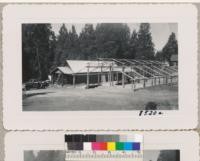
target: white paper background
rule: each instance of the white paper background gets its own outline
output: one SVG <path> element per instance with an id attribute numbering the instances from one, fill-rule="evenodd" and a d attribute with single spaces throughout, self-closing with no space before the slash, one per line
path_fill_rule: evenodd
<path id="1" fill-rule="evenodd" d="M 3 18 L 3 95 L 4 117 L 4 126 L 8 129 L 51 129 L 55 130 L 62 129 L 76 130 L 93 129 L 102 129 L 106 130 L 111 129 L 116 130 L 121 129 L 191 129 L 196 127 L 197 123 L 197 37 L 197 9 L 192 5 L 12 5 L 4 7 Z M 21 75 L 22 71 L 21 66 L 21 23 L 66 23 L 107 22 L 124 22 L 135 23 L 148 22 L 155 23 L 174 22 L 178 24 L 179 58 L 179 111 L 165 111 L 163 116 L 138 117 L 138 111 L 111 111 L 91 112 L 93 111 L 81 112 L 22 112 L 22 86 Z"/>

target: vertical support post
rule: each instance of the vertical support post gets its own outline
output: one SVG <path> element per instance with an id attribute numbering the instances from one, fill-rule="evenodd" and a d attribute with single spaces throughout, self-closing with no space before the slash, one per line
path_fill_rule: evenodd
<path id="1" fill-rule="evenodd" d="M 173 79 L 172 81 L 173 77 L 174 76 L 170 76 L 171 80 L 171 86 L 173 83 Z"/>
<path id="2" fill-rule="evenodd" d="M 88 62 L 87 71 L 87 83 L 86 88 L 89 88 L 89 64 Z"/>
<path id="3" fill-rule="evenodd" d="M 131 75 L 133 78 L 133 67 L 131 65 Z"/>
<path id="4" fill-rule="evenodd" d="M 101 66 L 101 69 L 100 73 L 101 71 L 100 76 L 101 78 L 100 79 L 101 85 L 102 83 L 102 74 L 103 64 L 103 62 Z"/>
<path id="5" fill-rule="evenodd" d="M 119 77 L 119 73 L 117 71 L 116 75 L 117 74 L 117 79 L 116 77 L 117 81 L 116 79 L 118 85 L 119 78 L 118 77 Z"/>
<path id="6" fill-rule="evenodd" d="M 115 84 L 113 83 L 114 81 L 114 75 L 113 68 L 113 64 L 112 62 L 111 71 L 111 78 L 112 86 Z"/>
<path id="7" fill-rule="evenodd" d="M 98 80 L 97 81 L 98 87 L 100 84 L 100 78 L 99 65 L 99 60 L 98 63 L 97 69 L 98 75 L 97 73 L 98 79 L 97 77 Z"/>
<path id="8" fill-rule="evenodd" d="M 133 79 L 131 79 L 131 88 L 133 91 Z"/>
<path id="9" fill-rule="evenodd" d="M 51 77 L 51 83 L 54 84 L 54 74 L 52 74 Z"/>
<path id="10" fill-rule="evenodd" d="M 143 63 L 141 67 L 142 67 L 142 71 L 144 78 L 145 76 L 144 68 Z"/>
<path id="11" fill-rule="evenodd" d="M 97 76 L 98 76 L 97 80 L 98 78 L 97 83 L 99 86 L 100 82 L 100 76 L 99 71 Z"/>
<path id="12" fill-rule="evenodd" d="M 160 75 L 159 77 L 159 86 L 160 84 Z"/>
<path id="13" fill-rule="evenodd" d="M 122 85 L 124 89 L 125 87 L 125 78 L 124 74 L 125 68 L 123 64 L 122 69 Z"/>
<path id="14" fill-rule="evenodd" d="M 153 83 L 154 79 L 152 78 L 151 77 L 152 82 L 152 86 L 154 85 L 154 81 Z"/>
<path id="15" fill-rule="evenodd" d="M 147 80 L 143 79 L 143 88 L 147 87 L 146 86 L 146 81 Z"/>
<path id="16" fill-rule="evenodd" d="M 111 66 L 109 66 L 109 83 L 111 87 L 111 78 L 112 80 L 111 75 Z"/>
<path id="17" fill-rule="evenodd" d="M 75 89 L 75 75 L 73 75 L 73 86 Z"/>
<path id="18" fill-rule="evenodd" d="M 168 83 L 168 76 L 166 76 L 166 86 Z"/>
<path id="19" fill-rule="evenodd" d="M 64 84 L 63 77 L 64 79 L 63 75 L 63 73 L 61 78 L 62 80 L 62 88 Z"/>
<path id="20" fill-rule="evenodd" d="M 134 79 L 134 92 L 136 88 L 136 83 L 137 83 L 136 79 Z"/>
<path id="21" fill-rule="evenodd" d="M 157 81 L 156 83 L 156 76 L 155 79 L 154 85 L 156 85 Z"/>

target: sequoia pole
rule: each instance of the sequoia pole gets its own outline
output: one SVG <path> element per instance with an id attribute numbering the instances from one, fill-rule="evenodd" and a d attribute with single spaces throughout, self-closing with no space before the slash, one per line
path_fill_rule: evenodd
<path id="1" fill-rule="evenodd" d="M 76 79 L 74 74 L 73 77 L 73 86 L 75 89 L 75 79 Z"/>
<path id="2" fill-rule="evenodd" d="M 87 86 L 85 87 L 89 88 L 89 64 L 88 62 L 87 71 Z"/>
<path id="3" fill-rule="evenodd" d="M 123 64 L 122 71 L 122 85 L 124 89 L 125 87 L 125 78 L 124 74 L 125 68 Z"/>

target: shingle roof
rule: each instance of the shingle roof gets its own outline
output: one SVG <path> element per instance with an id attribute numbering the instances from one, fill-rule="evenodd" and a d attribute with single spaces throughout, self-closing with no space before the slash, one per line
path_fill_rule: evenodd
<path id="1" fill-rule="evenodd" d="M 67 74 L 73 73 L 71 69 L 68 67 L 57 67 L 62 73 Z"/>
<path id="2" fill-rule="evenodd" d="M 175 55 L 175 54 L 171 56 L 170 61 L 178 61 L 178 55 Z"/>
<path id="3" fill-rule="evenodd" d="M 99 66 L 103 65 L 102 72 L 109 72 L 110 70 L 109 66 L 114 66 L 114 71 L 122 71 L 122 68 L 117 65 L 114 61 L 96 61 L 78 60 L 66 60 L 66 66 L 58 67 L 51 72 L 51 73 L 56 71 L 57 70 L 61 71 L 64 74 L 72 74 L 87 73 L 88 68 L 86 67 L 89 66 L 90 66 L 89 71 L 90 73 L 101 72 L 101 68 L 97 66 Z M 126 72 L 131 71 L 131 68 L 126 68 L 125 70 Z"/>
<path id="4" fill-rule="evenodd" d="M 113 61 L 93 61 L 77 60 L 66 60 L 66 61 L 68 65 L 74 74 L 75 73 L 86 73 L 87 71 L 87 66 L 90 66 L 89 71 L 92 72 L 100 72 L 101 70 L 100 68 L 96 68 L 101 65 L 107 66 L 114 65 L 112 66 L 117 66 L 115 62 Z M 104 67 L 103 70 L 104 71 L 109 71 L 109 66 L 108 68 Z"/>

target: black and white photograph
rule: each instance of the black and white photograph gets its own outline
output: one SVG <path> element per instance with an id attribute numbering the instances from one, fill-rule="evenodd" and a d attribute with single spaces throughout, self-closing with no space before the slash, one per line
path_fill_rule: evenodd
<path id="1" fill-rule="evenodd" d="M 24 161 L 68 161 L 65 156 L 66 152 L 67 151 L 61 150 L 26 150 L 28 151 L 24 151 Z M 180 150 L 144 150 L 144 154 L 143 161 L 180 161 Z M 78 159 L 76 160 L 78 161 Z M 90 160 L 92 160 L 91 158 Z"/>
<path id="2" fill-rule="evenodd" d="M 22 26 L 22 69 L 23 111 L 98 111 L 143 110 L 178 110 L 178 23 L 58 23 L 43 24 L 35 23 L 28 24 L 24 23 Z"/>
<path id="3" fill-rule="evenodd" d="M 52 130 L 68 129 L 73 130 L 95 130 L 102 129 L 106 130 L 157 129 L 175 129 L 196 128 L 197 122 L 198 93 L 197 88 L 197 13 L 194 5 L 94 5 L 89 5 L 9 5 L 4 8 L 3 21 L 3 91 L 4 125 L 7 129 Z"/>

